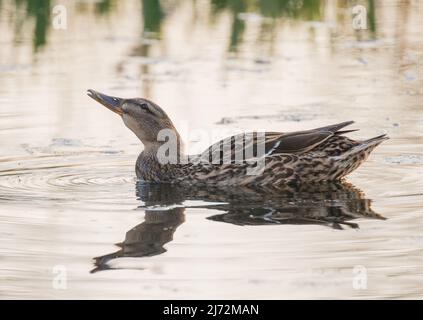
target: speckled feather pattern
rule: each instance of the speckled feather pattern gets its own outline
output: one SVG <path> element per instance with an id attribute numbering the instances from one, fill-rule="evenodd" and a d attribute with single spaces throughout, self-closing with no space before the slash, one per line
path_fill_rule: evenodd
<path id="1" fill-rule="evenodd" d="M 365 161 L 373 149 L 387 138 L 383 135 L 363 142 L 358 142 L 343 136 L 344 132 L 337 132 L 343 127 L 353 122 L 348 122 L 340 124 L 312 130 L 289 134 L 277 133 L 266 134 L 266 153 L 263 171 L 256 175 L 247 175 L 247 169 L 252 169 L 256 164 L 250 161 L 235 162 L 233 158 L 234 151 L 246 146 L 237 144 L 233 138 L 229 138 L 232 153 L 230 162 L 227 157 L 219 163 L 210 163 L 212 149 L 222 153 L 222 149 L 211 147 L 202 154 L 190 157 L 191 161 L 187 163 L 169 164 L 160 164 L 153 154 L 141 154 L 138 159 L 136 167 L 136 172 L 139 179 L 147 181 L 180 183 L 186 184 L 231 185 L 256 185 L 265 186 L 270 185 L 274 186 L 290 184 L 310 184 L 328 181 L 337 181 L 353 171 Z"/>

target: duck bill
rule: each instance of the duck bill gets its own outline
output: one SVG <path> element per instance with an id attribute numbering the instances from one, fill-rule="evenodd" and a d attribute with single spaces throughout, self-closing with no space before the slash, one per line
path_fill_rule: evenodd
<path id="1" fill-rule="evenodd" d="M 121 106 L 124 99 L 103 94 L 91 89 L 90 88 L 87 92 L 88 96 L 100 103 L 112 111 L 120 115 L 124 114 L 123 113 L 123 110 Z"/>

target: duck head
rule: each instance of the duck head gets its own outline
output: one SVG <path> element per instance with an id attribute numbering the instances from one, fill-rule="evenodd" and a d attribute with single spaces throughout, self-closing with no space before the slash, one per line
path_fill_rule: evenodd
<path id="1" fill-rule="evenodd" d="M 144 145 L 146 149 L 157 147 L 163 143 L 164 139 L 163 137 L 172 132 L 180 145 L 181 143 L 181 139 L 175 127 L 170 119 L 160 106 L 149 100 L 141 98 L 135 98 L 127 99 L 110 96 L 101 93 L 91 89 L 87 91 L 88 96 L 100 103 L 115 113 L 121 116 L 125 124 L 140 140 Z"/>

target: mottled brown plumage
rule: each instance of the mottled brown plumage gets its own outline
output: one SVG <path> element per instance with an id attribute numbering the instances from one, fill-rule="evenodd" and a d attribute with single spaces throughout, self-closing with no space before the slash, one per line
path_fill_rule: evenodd
<path id="1" fill-rule="evenodd" d="M 144 145 L 144 151 L 140 154 L 136 163 L 136 175 L 141 180 L 155 182 L 165 182 L 183 184 L 230 185 L 270 185 L 307 184 L 339 180 L 357 168 L 369 155 L 374 148 L 388 138 L 384 135 L 363 141 L 354 141 L 343 135 L 354 130 L 342 131 L 340 130 L 354 122 L 350 121 L 305 131 L 285 133 L 277 132 L 252 132 L 227 138 L 214 144 L 199 155 L 186 156 L 183 151 L 183 143 L 177 131 L 166 113 L 157 105 L 147 99 L 125 99 L 112 97 L 90 90 L 87 94 L 121 116 L 124 122 L 139 138 Z M 172 137 L 174 137 L 174 148 L 167 149 L 169 154 L 164 157 L 161 152 Z M 162 132 L 170 133 L 167 140 L 163 138 Z"/>

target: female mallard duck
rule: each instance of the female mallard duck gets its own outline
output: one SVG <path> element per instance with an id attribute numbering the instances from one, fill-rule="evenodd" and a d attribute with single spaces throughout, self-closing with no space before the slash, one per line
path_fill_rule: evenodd
<path id="1" fill-rule="evenodd" d="M 134 132 L 144 145 L 144 149 L 139 156 L 136 163 L 136 174 L 141 181 L 221 185 L 247 185 L 274 186 L 290 184 L 307 184 L 339 180 L 354 170 L 364 161 L 375 147 L 388 138 L 384 134 L 365 141 L 354 141 L 344 136 L 344 134 L 356 130 L 339 131 L 354 122 L 350 121 L 311 130 L 287 133 L 273 132 L 257 132 L 233 136 L 214 144 L 201 154 L 192 156 L 185 156 L 180 136 L 167 114 L 157 105 L 149 100 L 140 98 L 126 99 L 109 96 L 92 90 L 88 90 L 89 96 L 121 116 L 126 126 Z"/>

